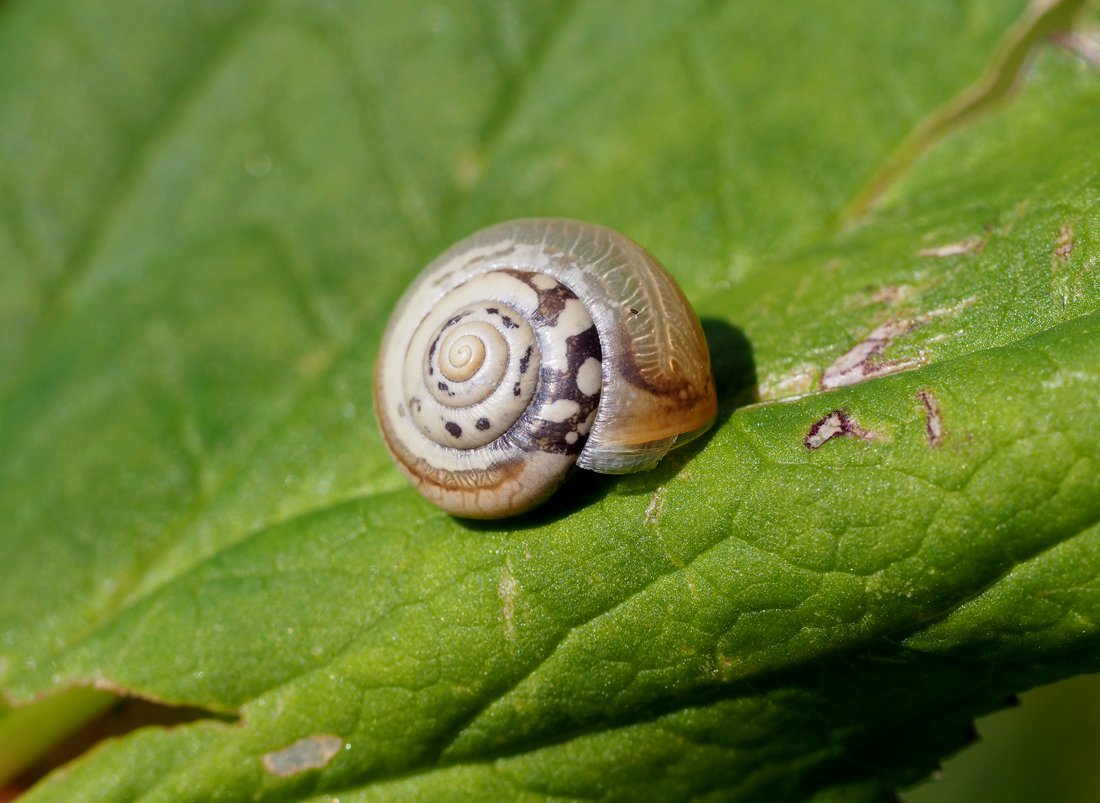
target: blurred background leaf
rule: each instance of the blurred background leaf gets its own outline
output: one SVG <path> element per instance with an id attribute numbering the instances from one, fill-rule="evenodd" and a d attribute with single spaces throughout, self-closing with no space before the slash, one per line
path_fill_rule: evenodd
<path id="1" fill-rule="evenodd" d="M 980 719 L 976 725 L 981 741 L 945 762 L 936 780 L 925 783 L 902 796 L 906 803 L 950 803 L 979 800 L 993 800 L 1015 803 L 1040 800 L 1091 803 L 1100 799 L 1100 785 L 1097 778 L 1095 758 L 1100 739 L 1100 679 L 1095 675 L 1085 675 L 1022 694 L 1020 705 Z"/>

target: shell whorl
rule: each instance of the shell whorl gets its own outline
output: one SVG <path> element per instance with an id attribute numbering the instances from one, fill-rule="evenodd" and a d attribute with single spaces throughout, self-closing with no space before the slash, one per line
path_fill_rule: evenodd
<path id="1" fill-rule="evenodd" d="M 454 245 L 425 268 L 396 307 L 384 337 L 375 374 L 375 404 L 385 442 L 399 466 L 424 496 L 454 515 L 491 519 L 523 512 L 546 500 L 576 465 L 609 474 L 651 469 L 667 451 L 706 430 L 716 415 L 716 400 L 705 339 L 698 321 L 679 288 L 653 257 L 626 237 L 604 227 L 572 220 L 532 219 L 497 224 Z"/>

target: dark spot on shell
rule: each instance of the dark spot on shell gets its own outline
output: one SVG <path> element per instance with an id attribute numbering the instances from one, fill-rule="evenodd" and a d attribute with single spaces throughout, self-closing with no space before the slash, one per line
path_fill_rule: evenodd
<path id="1" fill-rule="evenodd" d="M 511 317 L 506 315 L 501 315 L 502 322 L 506 328 L 519 328 L 519 324 L 514 321 Z"/>
<path id="2" fill-rule="evenodd" d="M 494 315 L 499 314 L 499 309 L 494 307 L 487 307 L 486 309 L 486 313 L 488 314 L 492 314 Z"/>
<path id="3" fill-rule="evenodd" d="M 524 355 L 519 362 L 519 370 L 521 374 L 526 373 L 529 367 L 530 358 L 532 357 L 533 347 L 529 345 L 526 350 Z"/>
<path id="4" fill-rule="evenodd" d="M 461 437 L 462 433 L 461 427 L 457 424 L 453 422 L 445 422 L 445 428 L 453 437 L 457 438 Z"/>
<path id="5" fill-rule="evenodd" d="M 514 396 L 519 397 L 521 394 L 521 387 L 519 382 L 515 382 L 513 389 Z"/>
<path id="6" fill-rule="evenodd" d="M 537 451 L 561 454 L 579 454 L 583 449 L 588 437 L 579 433 L 579 425 L 591 415 L 599 403 L 599 392 L 590 396 L 581 392 L 576 383 L 577 372 L 588 359 L 603 359 L 597 328 L 593 325 L 579 334 L 566 338 L 567 370 L 563 371 L 542 366 L 536 404 L 545 404 L 553 400 L 568 400 L 576 402 L 578 412 L 562 421 L 544 420 L 535 415 L 527 420 L 527 424 L 513 431 L 521 450 L 529 452 Z"/>
<path id="7" fill-rule="evenodd" d="M 577 299 L 577 295 L 564 285 L 556 283 L 553 287 L 547 288 L 542 287 L 536 282 L 534 273 L 507 269 L 503 272 L 523 282 L 533 289 L 538 294 L 539 304 L 533 317 L 535 324 L 542 323 L 549 326 L 557 325 L 558 318 L 568 300 Z"/>
<path id="8" fill-rule="evenodd" d="M 487 430 L 490 426 L 490 421 L 486 418 L 479 418 L 475 425 L 477 429 L 482 431 Z"/>
<path id="9" fill-rule="evenodd" d="M 445 323 L 443 328 L 446 328 L 455 324 L 459 322 L 464 317 L 470 313 L 468 312 L 463 312 L 451 318 Z"/>
<path id="10" fill-rule="evenodd" d="M 441 381 L 437 383 L 438 389 L 443 392 L 449 392 L 449 386 L 444 382 Z"/>
<path id="11" fill-rule="evenodd" d="M 631 314 L 635 315 L 639 314 L 639 312 L 636 308 L 632 307 L 629 308 Z"/>

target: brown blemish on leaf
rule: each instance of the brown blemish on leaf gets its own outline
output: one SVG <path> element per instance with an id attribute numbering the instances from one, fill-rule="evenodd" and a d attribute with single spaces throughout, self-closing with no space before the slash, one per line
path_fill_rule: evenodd
<path id="1" fill-rule="evenodd" d="M 646 509 L 645 514 L 645 520 L 647 524 L 655 524 L 660 514 L 663 504 L 665 489 L 662 485 L 656 491 Z"/>
<path id="2" fill-rule="evenodd" d="M 930 248 L 918 250 L 915 254 L 920 257 L 942 258 L 979 253 L 983 250 L 988 240 L 988 235 L 967 238 L 958 241 Z"/>
<path id="3" fill-rule="evenodd" d="M 1050 38 L 1052 42 L 1072 53 L 1094 69 L 1100 69 L 1100 41 L 1076 31 L 1066 30 L 1054 32 Z"/>
<path id="4" fill-rule="evenodd" d="M 1059 235 L 1052 253 L 1052 266 L 1055 270 L 1067 261 L 1071 255 L 1075 247 L 1074 230 L 1071 223 L 1066 223 L 1060 228 Z"/>
<path id="5" fill-rule="evenodd" d="M 909 297 L 912 293 L 912 287 L 903 284 L 901 285 L 885 285 L 879 288 L 871 295 L 870 300 L 874 303 L 882 303 L 890 305 L 895 305 Z"/>
<path id="6" fill-rule="evenodd" d="M 321 734 L 304 738 L 282 749 L 265 754 L 262 760 L 264 768 L 268 773 L 281 777 L 290 777 L 310 770 L 324 768 L 343 747 L 344 743 L 341 737 L 329 734 Z"/>
<path id="7" fill-rule="evenodd" d="M 820 370 L 817 366 L 809 364 L 803 364 L 781 375 L 766 377 L 760 380 L 758 391 L 759 399 L 766 400 L 796 396 L 810 392 L 813 388 L 816 374 Z"/>
<path id="8" fill-rule="evenodd" d="M 953 338 L 961 337 L 964 333 L 964 330 L 960 329 L 952 332 L 942 332 L 927 338 L 924 342 L 925 346 L 933 345 L 944 342 Z"/>
<path id="9" fill-rule="evenodd" d="M 739 675 L 742 670 L 742 660 L 735 656 L 717 655 L 714 661 L 713 673 L 717 678 L 723 682 L 728 682 Z"/>
<path id="10" fill-rule="evenodd" d="M 819 383 L 822 390 L 828 390 L 855 384 L 875 377 L 907 370 L 923 364 L 924 359 L 920 357 L 889 361 L 876 360 L 894 340 L 907 333 L 917 325 L 918 321 L 902 320 L 894 320 L 878 326 L 871 332 L 862 341 L 845 353 L 826 369 Z"/>
<path id="11" fill-rule="evenodd" d="M 941 408 L 938 400 L 932 390 L 925 389 L 918 392 L 918 397 L 925 409 L 926 419 L 926 436 L 929 446 L 935 448 L 943 443 L 943 428 Z"/>
<path id="12" fill-rule="evenodd" d="M 867 441 L 875 440 L 875 434 L 861 427 L 859 423 L 844 410 L 836 409 L 814 423 L 804 438 L 804 444 L 807 449 L 814 450 L 819 448 L 826 442 L 836 437 L 851 437 Z"/>
<path id="13" fill-rule="evenodd" d="M 856 384 L 869 379 L 909 370 L 925 364 L 926 358 L 922 353 L 910 358 L 883 361 L 878 359 L 894 340 L 935 319 L 954 314 L 976 303 L 978 297 L 970 296 L 949 307 L 936 308 L 909 319 L 897 319 L 889 321 L 877 327 L 855 346 L 845 353 L 826 369 L 819 383 L 820 390 L 828 390 Z"/>

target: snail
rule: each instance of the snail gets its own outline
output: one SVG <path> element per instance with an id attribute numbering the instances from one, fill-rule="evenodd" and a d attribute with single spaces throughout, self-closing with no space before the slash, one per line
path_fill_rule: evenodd
<path id="1" fill-rule="evenodd" d="M 700 323 L 679 287 L 653 256 L 622 234 L 598 225 L 566 219 L 524 219 L 497 224 L 477 232 L 448 249 L 425 268 L 397 304 L 382 340 L 374 381 L 374 403 L 384 441 L 396 464 L 423 496 L 454 516 L 488 519 L 523 513 L 547 500 L 575 467 L 613 474 L 650 470 L 672 447 L 682 445 L 708 430 L 718 407 L 706 342 Z"/>

